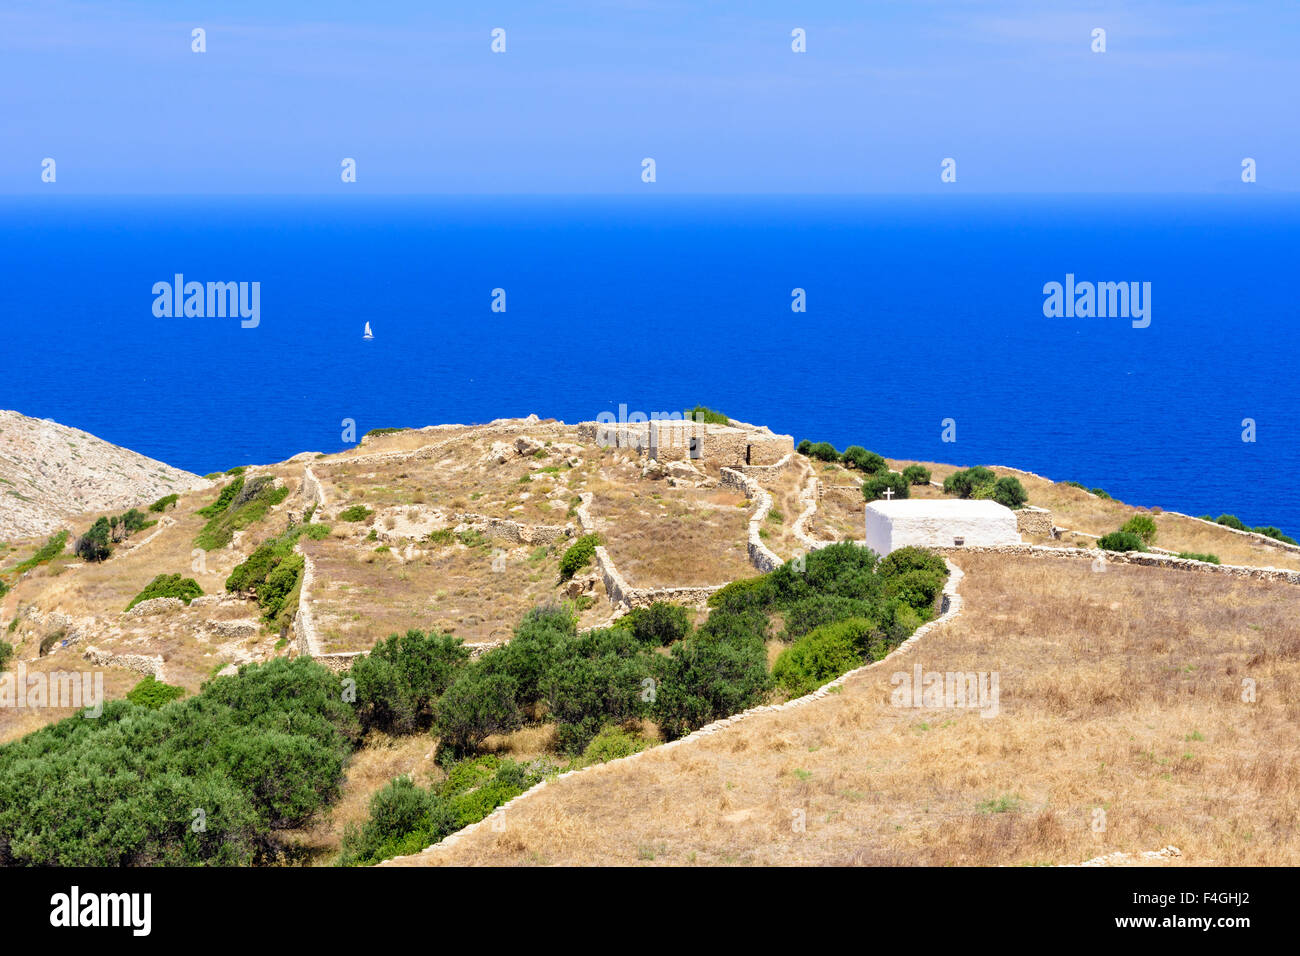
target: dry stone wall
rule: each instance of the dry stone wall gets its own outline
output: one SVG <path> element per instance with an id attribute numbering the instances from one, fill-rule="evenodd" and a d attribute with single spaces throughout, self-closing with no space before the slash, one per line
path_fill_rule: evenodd
<path id="1" fill-rule="evenodd" d="M 162 656 L 155 656 L 132 654 L 114 654 L 100 650 L 92 646 L 87 646 L 83 654 L 85 659 L 98 666 L 108 666 L 126 669 L 145 675 L 152 676 L 161 681 L 164 674 L 164 664 Z"/>
<path id="2" fill-rule="evenodd" d="M 1022 534 L 1031 534 L 1046 537 L 1054 537 L 1052 514 L 1050 510 L 1032 506 L 1026 505 L 1015 511 L 1018 532 Z"/>
<path id="3" fill-rule="evenodd" d="M 472 513 L 456 514 L 454 520 L 459 524 L 467 524 L 480 530 L 488 536 L 524 545 L 548 544 L 573 535 L 573 526 L 531 525 L 507 519 Z"/>
<path id="4" fill-rule="evenodd" d="M 769 549 L 763 541 L 759 532 L 772 506 L 771 496 L 752 478 L 740 471 L 732 468 L 724 467 L 721 471 L 721 484 L 740 490 L 748 499 L 757 501 L 758 505 L 749 522 L 747 541 L 747 552 L 751 564 L 760 571 L 764 573 L 771 571 L 783 564 L 782 559 Z"/>
<path id="5" fill-rule="evenodd" d="M 955 548 L 934 547 L 930 550 L 951 555 L 958 555 L 963 552 L 1017 555 L 1041 558 L 1083 558 L 1107 564 L 1127 564 L 1171 568 L 1187 571 L 1300 585 L 1300 571 L 1285 569 L 1213 564 L 1180 558 L 1172 555 L 1146 552 L 1113 552 L 1100 549 L 1066 548 L 1043 545 L 1022 545 L 974 546 Z"/>

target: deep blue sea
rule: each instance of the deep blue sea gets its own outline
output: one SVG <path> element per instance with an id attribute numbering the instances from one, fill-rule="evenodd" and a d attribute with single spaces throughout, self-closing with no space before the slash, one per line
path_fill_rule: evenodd
<path id="1" fill-rule="evenodd" d="M 888 456 L 1013 466 L 1106 489 L 1125 502 L 1238 517 L 1300 535 L 1300 498 L 1291 490 L 1300 467 L 1296 267 L 1300 201 L 1277 197 L 713 198 L 657 198 L 9 199 L 0 202 L 4 361 L 0 406 L 53 419 L 198 473 L 342 447 L 341 420 L 354 418 L 358 428 L 477 421 L 531 413 L 577 422 L 622 405 L 646 412 L 703 404 L 801 438 L 862 445 Z M 261 325 L 247 330 L 232 318 L 155 318 L 152 285 L 177 273 L 195 281 L 260 281 Z M 1151 325 L 1137 330 L 1124 318 L 1044 318 L 1043 284 L 1076 280 L 1151 282 Z M 791 289 L 806 289 L 807 313 L 791 312 Z M 506 313 L 490 311 L 494 288 L 506 289 Z M 1244 418 L 1256 420 L 1257 442 L 1241 441 Z M 945 418 L 956 420 L 956 443 L 940 441 Z"/>

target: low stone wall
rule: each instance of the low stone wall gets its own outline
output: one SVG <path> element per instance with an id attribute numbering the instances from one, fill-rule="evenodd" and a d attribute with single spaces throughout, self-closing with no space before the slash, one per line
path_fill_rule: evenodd
<path id="1" fill-rule="evenodd" d="M 1015 510 L 1017 529 L 1021 534 L 1032 534 L 1050 538 L 1055 536 L 1053 532 L 1052 514 L 1049 510 L 1032 506 L 1026 505 L 1019 509 Z"/>
<path id="2" fill-rule="evenodd" d="M 748 475 L 755 477 L 774 476 L 782 470 L 788 467 L 802 456 L 798 456 L 795 452 L 790 452 L 773 464 L 748 464 L 734 466 L 739 470 Z"/>
<path id="3" fill-rule="evenodd" d="M 353 652 L 334 652 L 315 656 L 313 659 L 335 674 L 345 673 L 352 665 L 356 658 L 363 656 L 368 652 L 360 651 Z"/>
<path id="4" fill-rule="evenodd" d="M 1195 572 L 1300 585 L 1300 571 L 1284 569 L 1214 564 L 1179 558 L 1172 555 L 1143 552 L 1115 552 L 1098 549 L 1070 548 L 1022 544 L 1022 545 L 976 546 L 956 548 L 936 547 L 929 549 L 943 554 L 982 553 L 1017 555 L 1041 558 L 1081 558 L 1096 561 L 1101 560 L 1103 564 L 1126 564 L 1170 568 Z"/>
<path id="5" fill-rule="evenodd" d="M 922 637 L 950 621 L 960 613 L 962 604 L 957 590 L 964 573 L 955 565 L 947 560 L 950 574 L 943 591 L 941 617 L 922 625 L 908 638 L 883 659 L 845 673 L 809 694 L 781 704 L 758 706 L 714 722 L 676 740 L 621 758 L 562 773 L 549 780 L 544 780 L 498 807 L 485 818 L 448 836 L 438 843 L 426 848 L 420 853 L 429 853 L 449 848 L 481 827 L 492 828 L 507 815 L 510 809 L 539 791 L 577 773 L 594 773 L 628 761 L 639 760 L 671 748 L 684 746 L 727 729 L 737 723 L 757 716 L 808 705 L 824 698 L 855 677 L 875 668 L 898 665 L 898 657 L 908 655 Z M 413 858 L 420 854 L 413 854 L 408 857 L 397 857 L 384 863 Z"/>
<path id="6" fill-rule="evenodd" d="M 770 572 L 784 563 L 780 557 L 770 550 L 762 540 L 759 531 L 772 506 L 771 496 L 752 478 L 740 471 L 729 467 L 723 467 L 720 472 L 722 485 L 741 491 L 748 499 L 758 501 L 758 507 L 750 517 L 747 540 L 747 553 L 751 564 L 762 573 Z"/>
<path id="7" fill-rule="evenodd" d="M 820 487 L 820 500 L 834 502 L 850 510 L 864 508 L 866 503 L 861 486 L 826 486 L 818 479 Z"/>
<path id="8" fill-rule="evenodd" d="M 458 524 L 463 523 L 479 529 L 486 535 L 514 543 L 529 545 L 550 543 L 573 535 L 573 528 L 569 525 L 559 526 L 531 525 L 507 519 L 472 513 L 462 513 L 454 516 L 454 521 Z"/>
<path id="9" fill-rule="evenodd" d="M 806 532 L 806 523 L 816 512 L 819 498 L 823 490 L 821 481 L 817 477 L 811 466 L 807 466 L 807 483 L 801 492 L 799 500 L 805 506 L 792 527 L 792 532 L 803 547 L 809 551 L 820 549 L 835 542 L 816 539 Z M 855 488 L 859 500 L 861 500 L 861 492 Z"/>
<path id="10" fill-rule="evenodd" d="M 123 613 L 126 616 L 137 617 L 169 612 L 175 610 L 183 609 L 186 605 L 181 599 L 169 597 L 160 597 L 143 601 Z"/>
<path id="11" fill-rule="evenodd" d="M 304 557 L 303 577 L 299 595 L 299 604 L 291 625 L 295 640 L 295 645 L 299 654 L 315 658 L 322 656 L 323 651 L 319 639 L 312 614 L 310 603 L 311 590 L 314 584 L 314 562 L 303 552 L 300 543 L 293 549 Z"/>
<path id="12" fill-rule="evenodd" d="M 100 650 L 92 646 L 86 646 L 82 657 L 95 665 L 122 668 L 162 680 L 164 663 L 162 657 L 134 654 L 114 654 Z"/>

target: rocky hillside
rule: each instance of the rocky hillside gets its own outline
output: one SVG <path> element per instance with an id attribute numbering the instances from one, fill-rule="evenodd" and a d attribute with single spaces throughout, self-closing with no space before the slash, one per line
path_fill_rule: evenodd
<path id="1" fill-rule="evenodd" d="M 200 477 L 104 441 L 80 430 L 7 410 L 0 410 L 0 539 L 48 534 L 64 526 L 70 517 L 90 512 L 123 509 L 167 495 L 204 487 L 208 483 Z"/>

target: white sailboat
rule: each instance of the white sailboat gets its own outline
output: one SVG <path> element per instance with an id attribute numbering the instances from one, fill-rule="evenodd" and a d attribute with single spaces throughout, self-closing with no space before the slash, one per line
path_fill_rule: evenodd
<path id="1" fill-rule="evenodd" d="M 370 340 L 374 338 L 371 328 L 370 323 L 367 321 L 365 324 L 363 339 Z"/>

